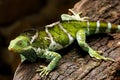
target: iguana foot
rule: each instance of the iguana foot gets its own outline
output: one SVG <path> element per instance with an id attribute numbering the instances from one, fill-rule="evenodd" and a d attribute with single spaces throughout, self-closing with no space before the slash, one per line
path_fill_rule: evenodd
<path id="1" fill-rule="evenodd" d="M 48 70 L 46 66 L 40 66 L 40 67 L 37 71 L 41 77 L 47 76 L 49 74 L 50 70 Z"/>
<path id="2" fill-rule="evenodd" d="M 82 12 L 76 13 L 71 9 L 67 9 L 74 15 L 64 14 L 62 14 L 61 17 L 62 21 L 68 21 L 72 20 L 81 21 L 88 21 L 89 19 L 89 17 L 81 17 L 79 16 L 83 13 Z"/>
<path id="3" fill-rule="evenodd" d="M 74 17 L 80 21 L 88 21 L 89 19 L 89 17 L 81 17 L 82 12 L 76 13 L 71 9 L 67 9 L 73 14 Z"/>
<path id="4" fill-rule="evenodd" d="M 116 61 L 114 59 L 108 58 L 105 57 L 99 54 L 99 51 L 90 50 L 90 52 L 89 52 L 91 57 L 93 57 L 97 59 L 102 59 L 106 61 L 108 60 L 112 61 Z"/>

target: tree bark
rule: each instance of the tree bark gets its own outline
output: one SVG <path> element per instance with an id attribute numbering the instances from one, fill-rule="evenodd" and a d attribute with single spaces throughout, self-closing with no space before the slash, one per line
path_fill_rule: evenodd
<path id="1" fill-rule="evenodd" d="M 88 54 L 88 53 L 84 51 L 78 46 L 77 42 L 75 42 L 70 46 L 62 50 L 58 51 L 63 56 L 57 67 L 51 72 L 48 76 L 41 78 L 37 72 L 36 74 L 36 69 L 38 69 L 40 65 L 46 65 L 50 62 L 46 62 L 46 60 L 40 59 L 33 63 L 28 62 L 26 61 L 20 64 L 17 69 L 14 76 L 13 80 L 120 80 L 120 38 L 120 33 L 116 33 L 112 34 L 104 34 L 94 35 L 87 37 L 87 42 L 93 49 L 104 52 L 100 55 L 114 59 L 115 59 L 116 62 L 107 61 L 99 60 L 94 59 L 96 58 L 91 58 Z M 82 0 L 75 4 L 75 5 L 73 9 L 76 13 L 82 11 L 82 16 L 86 16 L 90 17 L 90 21 L 95 21 L 100 20 L 105 22 L 109 22 L 108 21 L 115 24 L 120 24 L 120 1 L 118 0 Z"/>

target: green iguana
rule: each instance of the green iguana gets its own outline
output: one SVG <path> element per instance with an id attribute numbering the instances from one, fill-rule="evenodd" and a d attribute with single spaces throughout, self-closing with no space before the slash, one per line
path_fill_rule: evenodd
<path id="1" fill-rule="evenodd" d="M 68 46 L 76 39 L 80 47 L 84 50 L 88 52 L 90 56 L 95 58 L 98 59 L 114 61 L 113 59 L 109 58 L 105 58 L 105 57 L 100 55 L 98 51 L 93 50 L 86 42 L 86 36 L 93 35 L 91 34 L 105 33 L 116 32 L 120 32 L 120 25 L 116 25 L 109 23 L 111 22 L 106 23 L 98 21 L 96 22 L 92 22 L 87 20 L 87 17 L 85 17 L 81 18 L 79 14 L 75 14 L 71 9 L 70 11 L 74 14 L 72 15 L 65 14 L 61 15 L 62 21 L 60 21 L 53 23 L 49 25 L 46 25 L 44 29 L 39 29 L 35 30 L 27 31 L 23 33 L 13 40 L 12 39 L 8 48 L 10 52 L 11 51 L 20 54 L 21 58 L 22 61 L 27 60 L 31 61 L 32 62 L 36 61 L 36 58 L 45 58 L 51 60 L 51 61 L 48 66 L 40 66 L 40 67 L 37 71 L 41 72 L 39 73 L 41 77 L 48 75 L 56 66 L 59 62 L 61 58 L 61 55 L 58 53 L 54 51 L 59 50 Z"/>

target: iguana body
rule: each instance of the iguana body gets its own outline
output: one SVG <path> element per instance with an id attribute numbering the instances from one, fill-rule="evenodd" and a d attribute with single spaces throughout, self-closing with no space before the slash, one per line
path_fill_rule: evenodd
<path id="1" fill-rule="evenodd" d="M 100 21 L 94 22 L 85 21 L 73 20 L 62 20 L 64 21 L 59 21 L 49 25 L 45 26 L 45 28 L 43 29 L 34 30 L 28 31 L 22 34 L 15 39 L 11 41 L 9 46 L 9 50 L 14 52 L 16 53 L 20 53 L 22 61 L 26 60 L 26 59 L 32 62 L 33 62 L 37 59 L 35 58 L 45 58 L 51 60 L 51 61 L 47 67 L 43 66 L 40 66 L 40 69 L 36 71 L 40 71 L 40 76 L 42 77 L 46 75 L 55 68 L 59 61 L 60 61 L 61 57 L 62 56 L 58 53 L 57 53 L 53 51 L 59 50 L 68 46 L 76 39 L 78 43 L 80 46 L 81 47 L 90 54 L 90 56 L 98 59 L 109 60 L 115 61 L 113 59 L 102 57 L 104 56 L 99 55 L 97 51 L 95 51 L 91 48 L 90 48 L 86 42 L 86 36 L 88 36 L 94 34 L 103 33 L 116 32 L 120 32 L 120 25 L 116 25 L 109 23 L 101 23 Z"/>

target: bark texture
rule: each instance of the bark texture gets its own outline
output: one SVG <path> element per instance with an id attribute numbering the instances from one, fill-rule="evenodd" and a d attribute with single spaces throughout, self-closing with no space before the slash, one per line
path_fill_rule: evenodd
<path id="1" fill-rule="evenodd" d="M 101 60 L 97 60 L 93 58 L 90 57 L 87 52 L 85 52 L 80 48 L 76 42 L 75 42 L 70 46 L 62 50 L 58 51 L 63 57 L 59 63 L 59 64 L 48 76 L 41 78 L 39 76 L 37 72 L 36 74 L 36 69 L 38 69 L 40 65 L 46 65 L 50 62 L 45 61 L 47 60 L 40 59 L 34 63 L 31 63 L 26 61 L 20 64 L 17 69 L 14 76 L 13 80 L 120 80 L 120 39 L 120 33 L 116 33 L 112 34 L 105 34 L 93 35 L 89 37 L 87 37 L 87 41 L 90 46 L 94 49 L 103 52 L 103 56 L 112 58 L 116 60 L 116 62 L 106 61 Z M 73 9 L 76 13 L 82 11 L 82 16 L 86 16 L 90 17 L 90 20 L 95 21 L 99 20 L 103 21 L 108 22 L 108 21 L 116 24 L 120 24 L 120 1 L 118 0 L 82 0 L 76 4 L 75 5 Z"/>

